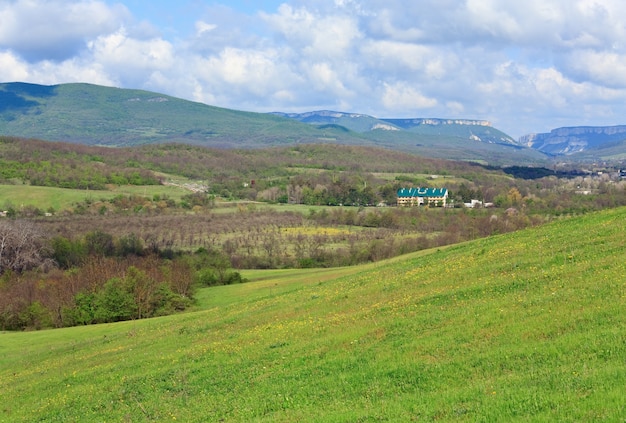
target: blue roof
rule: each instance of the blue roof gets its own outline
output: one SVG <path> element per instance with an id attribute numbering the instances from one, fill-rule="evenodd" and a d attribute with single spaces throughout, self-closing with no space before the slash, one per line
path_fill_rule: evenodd
<path id="1" fill-rule="evenodd" d="M 447 188 L 402 188 L 397 191 L 397 196 L 400 197 L 444 197 L 447 193 Z"/>

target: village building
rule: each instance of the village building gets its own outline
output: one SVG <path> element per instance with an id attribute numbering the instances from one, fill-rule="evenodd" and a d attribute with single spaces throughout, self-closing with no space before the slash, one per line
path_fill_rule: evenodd
<path id="1" fill-rule="evenodd" d="M 448 199 L 448 190 L 445 188 L 402 188 L 397 191 L 397 206 L 417 206 L 426 205 L 440 207 L 445 207 Z"/>

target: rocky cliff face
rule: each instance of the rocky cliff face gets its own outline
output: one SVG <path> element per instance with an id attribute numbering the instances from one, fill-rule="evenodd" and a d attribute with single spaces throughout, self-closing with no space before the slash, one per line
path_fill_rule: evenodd
<path id="1" fill-rule="evenodd" d="M 398 125 L 402 127 L 410 127 L 420 125 L 431 125 L 435 126 L 444 125 L 458 125 L 477 126 L 492 127 L 491 122 L 483 120 L 459 119 L 448 119 L 426 118 L 419 118 L 417 119 L 382 119 L 384 120 Z"/>
<path id="2" fill-rule="evenodd" d="M 619 126 L 599 127 L 574 127 L 558 128 L 553 130 L 549 133 L 532 134 L 524 136 L 519 139 L 519 143 L 523 145 L 551 155 L 567 155 L 571 154 L 599 148 L 607 144 L 621 141 L 626 139 L 626 125 Z"/>

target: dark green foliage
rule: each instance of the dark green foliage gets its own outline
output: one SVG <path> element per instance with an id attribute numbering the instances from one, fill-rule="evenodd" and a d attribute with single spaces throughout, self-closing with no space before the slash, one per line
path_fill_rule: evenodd
<path id="1" fill-rule="evenodd" d="M 100 230 L 97 230 L 90 232 L 85 235 L 85 246 L 87 253 L 91 255 L 104 256 L 108 257 L 114 255 L 115 251 L 115 245 L 113 240 L 113 236 Z"/>
<path id="2" fill-rule="evenodd" d="M 469 188 L 466 184 L 462 183 L 458 188 L 455 193 L 451 193 L 451 197 L 452 196 L 465 203 L 469 203 L 472 199 L 476 199 L 481 200 L 482 198 L 482 193 L 477 190 L 473 190 Z"/>
<path id="3" fill-rule="evenodd" d="M 133 292 L 132 279 L 127 279 L 113 278 L 108 281 L 94 299 L 94 322 L 99 323 L 129 320 L 138 314 L 138 306 L 134 299 Z"/>
<path id="4" fill-rule="evenodd" d="M 226 254 L 218 250 L 202 248 L 198 250 L 188 259 L 195 271 L 195 279 L 197 283 L 204 286 L 227 285 L 235 283 L 242 283 L 244 280 L 239 272 L 233 270 L 231 262 Z"/>
<path id="5" fill-rule="evenodd" d="M 62 319 L 63 326 L 70 326 L 85 325 L 95 323 L 95 317 L 97 305 L 96 304 L 96 293 L 79 293 L 74 297 L 74 306 L 67 306 L 63 308 Z"/>
<path id="6" fill-rule="evenodd" d="M 126 276 L 122 278 L 117 277 L 108 280 L 98 292 L 91 294 L 78 294 L 75 298 L 75 306 L 64 309 L 65 321 L 66 325 L 75 325 L 97 323 L 112 322 L 150 317 L 171 313 L 183 309 L 188 305 L 165 284 L 153 280 L 144 272 L 132 266 L 127 271 Z"/>
<path id="7" fill-rule="evenodd" d="M 19 325 L 22 327 L 26 327 L 36 329 L 40 329 L 50 327 L 52 324 L 52 319 L 50 311 L 43 306 L 40 302 L 36 301 L 28 306 L 23 312 L 19 313 Z"/>
<path id="8" fill-rule="evenodd" d="M 124 276 L 116 277 L 107 280 L 102 287 L 92 292 L 80 292 L 75 295 L 73 304 L 63 307 L 62 316 L 62 325 L 69 326 L 121 321 L 125 320 L 146 318 L 174 313 L 186 309 L 192 302 L 188 292 L 185 296 L 175 293 L 168 282 L 159 281 L 151 277 L 148 273 L 133 266 L 126 268 Z"/>
<path id="9" fill-rule="evenodd" d="M 125 256 L 134 255 L 139 256 L 143 255 L 145 251 L 143 243 L 141 239 L 134 233 L 129 234 L 118 239 L 116 247 L 116 251 L 117 255 L 121 256 Z"/>
<path id="10" fill-rule="evenodd" d="M 53 238 L 50 242 L 52 250 L 52 257 L 59 267 L 66 269 L 82 264 L 86 258 L 88 250 L 82 242 L 70 240 L 60 236 L 58 236 Z"/>
<path id="11" fill-rule="evenodd" d="M 56 236 L 47 242 L 46 256 L 35 257 L 41 264 L 52 260 L 62 269 L 70 269 L 65 271 L 51 270 L 46 273 L 26 271 L 25 264 L 16 265 L 33 259 L 31 245 L 22 247 L 20 254 L 27 254 L 21 261 L 12 258 L 0 280 L 0 326 L 3 330 L 36 329 L 118 321 L 143 318 L 169 314 L 184 310 L 192 304 L 196 269 L 183 257 L 174 255 L 168 259 L 160 258 L 157 251 L 152 255 L 147 255 L 140 238 L 131 233 L 116 240 L 109 234 L 100 230 L 88 232 L 84 238 L 69 239 L 62 236 Z M 240 274 L 225 268 L 217 268 L 218 283 L 232 283 L 241 281 Z M 32 245 L 42 248 L 41 241 L 34 239 Z M 0 226 L 6 226 L 10 221 L 0 220 Z"/>
<path id="12" fill-rule="evenodd" d="M 204 192 L 196 192 L 183 196 L 181 200 L 186 204 L 185 208 L 191 208 L 195 206 L 207 207 L 208 208 L 214 206 L 215 202 L 215 195 L 210 195 Z"/>

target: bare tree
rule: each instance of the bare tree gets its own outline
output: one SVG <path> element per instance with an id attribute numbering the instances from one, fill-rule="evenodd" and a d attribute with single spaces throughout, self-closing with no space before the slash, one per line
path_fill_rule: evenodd
<path id="1" fill-rule="evenodd" d="M 37 267 L 43 264 L 44 237 L 41 231 L 30 222 L 21 220 L 14 221 L 8 220 L 0 221 L 0 275 L 8 270 L 19 272 Z"/>

